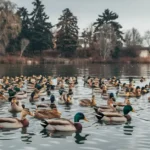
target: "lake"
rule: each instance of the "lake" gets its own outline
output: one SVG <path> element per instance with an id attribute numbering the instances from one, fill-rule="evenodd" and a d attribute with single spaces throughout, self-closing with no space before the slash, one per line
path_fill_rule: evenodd
<path id="1" fill-rule="evenodd" d="M 130 99 L 133 106 L 136 111 L 135 113 L 131 112 L 132 120 L 130 124 L 116 125 L 107 125 L 99 123 L 93 114 L 94 112 L 92 108 L 79 107 L 79 100 L 85 98 L 91 98 L 92 92 L 90 88 L 82 86 L 84 85 L 82 78 L 84 76 L 95 76 L 108 78 L 114 76 L 118 77 L 126 81 L 132 76 L 136 79 L 135 85 L 139 85 L 142 86 L 150 82 L 150 64 L 91 64 L 69 65 L 60 65 L 50 64 L 29 66 L 25 65 L 12 65 L 0 64 L 1 71 L 0 72 L 0 76 L 14 76 L 25 75 L 29 76 L 33 75 L 40 75 L 67 76 L 78 76 L 79 80 L 79 84 L 74 88 L 74 97 L 75 103 L 71 106 L 62 106 L 58 105 L 58 109 L 62 112 L 62 117 L 72 120 L 76 112 L 84 112 L 85 116 L 88 118 L 89 122 L 81 121 L 84 130 L 80 133 L 61 133 L 59 132 L 51 134 L 43 130 L 43 128 L 40 124 L 41 121 L 29 116 L 27 118 L 29 119 L 30 123 L 29 127 L 15 130 L 10 130 L 0 131 L 0 150 L 8 150 L 12 149 L 19 150 L 47 150 L 51 149 L 58 150 L 62 149 L 69 150 L 128 150 L 150 150 L 150 144 L 149 140 L 150 134 L 150 104 L 147 99 L 150 94 L 145 95 L 138 98 L 132 98 Z M 12 114 L 7 111 L 10 105 L 9 101 L 4 103 L 0 103 L 0 117 L 20 117 L 20 114 Z M 40 102 L 31 104 L 27 98 L 21 102 L 33 112 L 36 108 L 36 104 Z M 102 100 L 100 93 L 95 93 L 97 105 L 106 104 L 106 100 Z M 148 79 L 144 83 L 140 83 L 139 80 L 142 75 Z M 52 92 L 57 98 L 60 95 L 56 89 Z M 116 101 L 123 101 L 123 98 L 118 97 Z M 46 97 L 48 102 L 49 97 Z"/>

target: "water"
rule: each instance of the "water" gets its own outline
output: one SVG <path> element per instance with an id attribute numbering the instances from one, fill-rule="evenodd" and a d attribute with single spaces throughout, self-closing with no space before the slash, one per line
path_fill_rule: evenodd
<path id="1" fill-rule="evenodd" d="M 150 81 L 149 77 L 150 75 L 150 65 L 146 64 L 133 64 L 135 65 L 127 64 L 101 64 L 103 65 L 97 64 L 92 65 L 84 64 L 80 65 L 43 65 L 39 66 L 13 65 L 0 65 L 1 71 L 0 76 L 6 75 L 15 76 L 23 74 L 24 75 L 36 75 L 43 74 L 41 75 L 68 76 L 79 76 L 79 84 L 75 87 L 74 92 L 74 96 L 75 102 L 72 106 L 68 107 L 58 105 L 58 109 L 62 112 L 62 117 L 67 118 L 73 121 L 73 118 L 76 112 L 84 112 L 85 116 L 88 118 L 89 122 L 80 121 L 84 127 L 82 133 L 65 133 L 59 132 L 55 133 L 51 133 L 44 131 L 38 120 L 29 116 L 27 118 L 29 119 L 30 123 L 29 127 L 15 130 L 10 130 L 0 131 L 0 150 L 7 150 L 11 149 L 20 150 L 46 150 L 53 149 L 58 150 L 62 149 L 69 150 L 74 150 L 78 149 L 83 150 L 124 150 L 128 149 L 133 150 L 150 150 L 150 144 L 149 140 L 150 134 L 150 116 L 149 118 L 150 110 L 150 103 L 148 103 L 147 98 L 150 94 L 142 96 L 138 99 L 134 98 L 131 98 L 131 102 L 133 106 L 137 113 L 131 113 L 132 118 L 132 122 L 130 124 L 116 125 L 118 126 L 108 125 L 102 124 L 98 122 L 93 113 L 94 113 L 93 108 L 84 108 L 79 106 L 78 100 L 85 98 L 91 98 L 92 91 L 87 87 L 83 87 L 82 76 L 87 75 L 85 76 L 92 75 L 90 76 L 109 77 L 116 76 L 122 79 L 127 80 L 128 76 L 132 76 L 137 79 L 135 84 L 140 85 L 144 85 Z M 20 114 L 12 114 L 8 112 L 9 102 L 5 102 L 0 104 L 0 117 L 20 117 Z M 35 110 L 35 104 L 40 102 L 30 104 L 27 98 L 21 101 L 31 110 Z M 96 99 L 98 104 L 104 104 L 107 102 L 101 99 L 100 94 L 96 92 Z M 147 81 L 141 84 L 138 79 L 142 76 L 147 77 Z M 57 97 L 59 96 L 58 91 L 53 92 Z M 123 98 L 118 98 L 117 101 L 123 101 Z"/>

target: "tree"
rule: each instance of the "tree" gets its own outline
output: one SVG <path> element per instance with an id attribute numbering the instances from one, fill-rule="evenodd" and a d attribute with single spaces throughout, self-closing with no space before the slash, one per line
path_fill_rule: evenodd
<path id="1" fill-rule="evenodd" d="M 28 51 L 28 52 L 32 51 L 33 53 L 36 51 L 40 51 L 45 50 L 51 48 L 53 48 L 53 36 L 51 30 L 52 26 L 53 27 L 50 22 L 47 21 L 49 18 L 44 11 L 46 9 L 40 0 L 34 0 L 34 2 L 32 3 L 34 6 L 33 11 L 30 13 L 28 13 L 27 9 L 23 7 L 18 9 L 17 15 L 18 13 L 22 21 L 22 28 L 19 39 L 20 41 L 20 49 L 22 44 L 21 43 L 22 39 L 24 39 L 29 40 Z"/>
<path id="2" fill-rule="evenodd" d="M 63 9 L 63 14 L 59 19 L 59 21 L 57 25 L 58 30 L 56 38 L 57 38 L 57 43 L 56 41 L 57 48 L 61 53 L 63 56 L 68 57 L 73 56 L 73 55 L 76 50 L 78 42 L 78 29 L 79 29 L 77 25 L 77 19 L 73 14 L 67 7 L 64 11 Z"/>
<path id="3" fill-rule="evenodd" d="M 93 37 L 94 31 L 93 24 L 92 24 L 87 28 L 83 30 L 85 31 L 83 31 L 81 36 L 83 39 L 84 44 L 84 48 L 86 48 L 88 44 L 90 48 L 91 46 L 92 48 L 93 41 Z"/>
<path id="4" fill-rule="evenodd" d="M 22 39 L 21 42 L 21 51 L 20 56 L 21 58 L 26 48 L 29 44 L 29 40 L 27 39 Z"/>
<path id="5" fill-rule="evenodd" d="M 118 19 L 118 15 L 117 14 L 113 12 L 108 9 L 106 9 L 101 16 L 100 14 L 99 17 L 95 23 L 93 24 L 95 27 L 94 35 L 98 46 L 99 51 L 99 55 L 105 60 L 106 58 L 110 57 L 111 50 L 112 51 L 114 51 L 115 47 L 116 47 L 118 42 L 120 42 L 124 40 L 122 34 L 123 36 L 123 32 L 121 30 L 122 26 L 117 22 L 114 20 Z"/>
<path id="6" fill-rule="evenodd" d="M 21 32 L 19 36 L 20 36 L 20 39 L 24 38 L 29 39 L 30 39 L 32 32 L 31 28 L 32 24 L 32 23 L 29 17 L 29 14 L 26 8 L 22 7 L 20 9 L 19 7 L 17 13 L 20 17 L 22 22 L 22 28 Z"/>
<path id="7" fill-rule="evenodd" d="M 150 31 L 148 31 L 150 30 L 146 31 L 144 35 L 144 39 L 146 42 L 146 43 L 150 49 Z"/>
<path id="8" fill-rule="evenodd" d="M 0 3 L 0 21 L 1 19 L 0 26 L 0 47 L 1 53 L 5 54 L 5 49 L 6 49 L 11 40 L 13 40 L 17 37 L 21 30 L 21 21 L 19 17 L 14 11 L 16 7 L 17 6 L 13 3 L 9 1 L 1 0 Z"/>
<path id="9" fill-rule="evenodd" d="M 44 11 L 46 9 L 40 0 L 36 0 L 32 3 L 34 6 L 34 8 L 30 15 L 31 16 L 30 21 L 31 19 L 31 26 L 30 31 L 31 29 L 30 45 L 30 49 L 34 51 L 37 50 L 43 50 L 51 48 L 53 48 L 53 42 L 52 40 L 53 36 L 50 30 L 52 27 L 51 23 L 46 21 L 49 19 L 49 18 Z"/>
<path id="10" fill-rule="evenodd" d="M 125 43 L 127 47 L 132 47 L 130 46 L 134 47 L 132 46 L 138 46 L 142 44 L 142 40 L 143 41 L 141 36 L 138 30 L 134 28 L 132 28 L 132 29 L 127 31 L 125 34 Z"/>

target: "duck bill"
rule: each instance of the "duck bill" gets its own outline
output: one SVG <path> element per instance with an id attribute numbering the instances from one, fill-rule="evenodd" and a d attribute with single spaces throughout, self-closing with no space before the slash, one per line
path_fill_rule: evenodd
<path id="1" fill-rule="evenodd" d="M 87 118 L 85 116 L 84 120 L 88 122 L 89 122 Z"/>
<path id="2" fill-rule="evenodd" d="M 10 102 L 13 104 L 15 104 L 17 101 L 15 99 Z"/>

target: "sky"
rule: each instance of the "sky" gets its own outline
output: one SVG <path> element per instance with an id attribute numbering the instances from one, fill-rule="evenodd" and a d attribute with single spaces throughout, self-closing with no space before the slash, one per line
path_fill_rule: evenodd
<path id="1" fill-rule="evenodd" d="M 76 17 L 77 15 L 78 21 L 78 25 L 81 31 L 85 28 L 89 27 L 91 23 L 95 22 L 98 17 L 98 15 L 102 14 L 103 11 L 108 8 L 109 9 L 114 12 L 115 12 L 119 15 L 118 22 L 123 26 L 123 30 L 124 32 L 129 29 L 133 27 L 137 28 L 143 36 L 145 31 L 150 30 L 150 0 L 42 0 L 43 4 L 45 5 L 45 9 L 47 14 L 50 18 L 50 20 L 52 24 L 56 24 L 58 21 L 58 19 L 62 13 L 62 12 L 65 8 L 69 8 Z M 26 7 L 30 13 L 32 10 L 33 6 L 32 4 L 33 0 L 9 0 L 15 3 L 20 7 Z"/>

